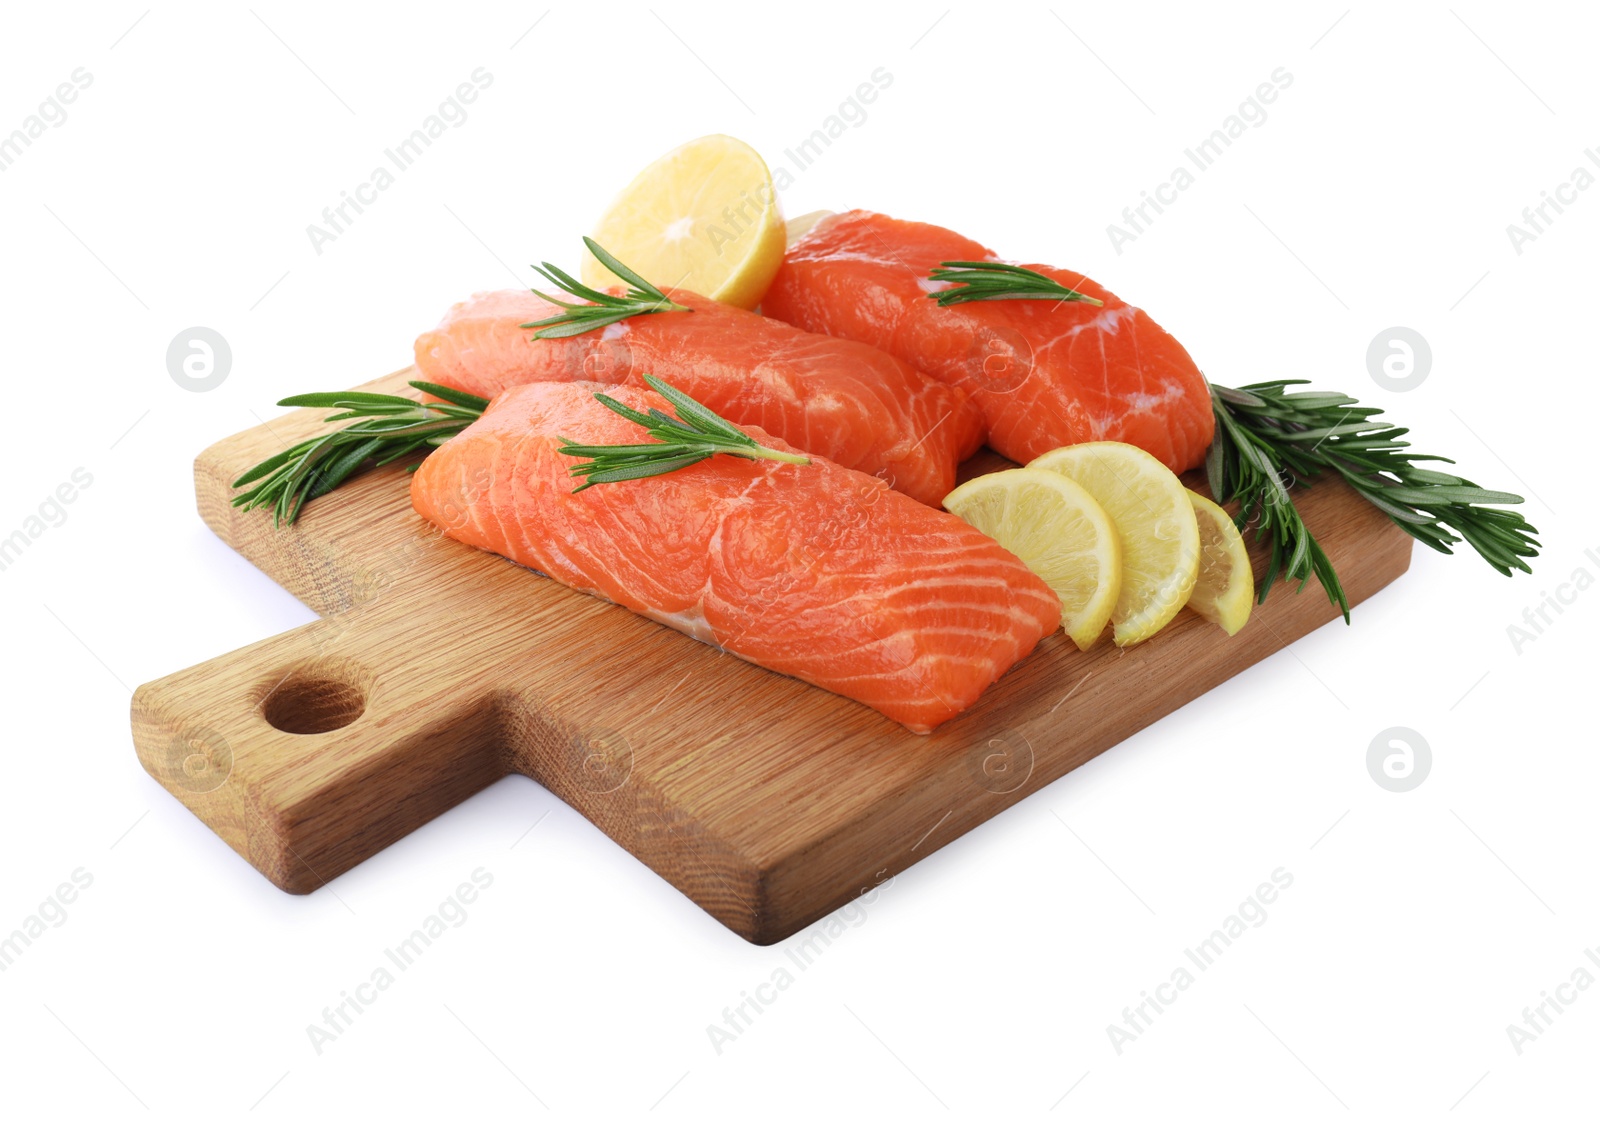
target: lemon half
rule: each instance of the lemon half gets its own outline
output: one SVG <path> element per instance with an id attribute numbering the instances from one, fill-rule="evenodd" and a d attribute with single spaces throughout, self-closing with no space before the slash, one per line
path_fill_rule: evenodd
<path id="1" fill-rule="evenodd" d="M 1111 616 L 1115 643 L 1121 646 L 1133 645 L 1150 637 L 1171 621 L 1189 600 L 1199 570 L 1200 544 L 1197 519 L 1187 491 L 1174 473 L 1154 457 L 1133 445 L 1115 442 L 1092 442 L 1055 449 L 1029 463 L 1028 468 L 1056 472 L 1077 482 L 1102 506 L 1116 528 L 1121 543 L 1123 566 L 1120 592 Z"/>
<path id="2" fill-rule="evenodd" d="M 771 176 L 763 158 L 746 143 L 724 135 L 711 135 L 686 143 L 651 163 L 621 192 L 598 221 L 591 237 L 612 255 L 659 288 L 684 288 L 747 310 L 756 308 L 782 263 L 787 231 Z M 581 279 L 591 287 L 604 288 L 622 282 L 587 251 L 581 265 Z"/>
<path id="3" fill-rule="evenodd" d="M 1205 497 L 1190 490 L 1189 498 L 1197 516 L 1201 555 L 1198 576 L 1187 606 L 1221 627 L 1230 636 L 1238 633 L 1248 619 L 1252 608 L 1255 590 L 1252 568 L 1244 542 L 1232 519 L 1222 507 Z"/>
<path id="4" fill-rule="evenodd" d="M 1122 558 L 1117 532 L 1104 510 L 1084 488 L 1060 474 L 1020 467 L 979 476 L 956 488 L 942 500 L 945 508 L 1008 549 L 1057 593 L 1062 605 L 1064 631 L 1081 649 L 1088 650 L 1103 631 L 1117 602 L 1122 570 Z"/>

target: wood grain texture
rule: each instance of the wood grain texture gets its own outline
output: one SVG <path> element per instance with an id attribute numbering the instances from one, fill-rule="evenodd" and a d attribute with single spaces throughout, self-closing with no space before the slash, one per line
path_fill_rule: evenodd
<path id="1" fill-rule="evenodd" d="M 374 470 L 308 507 L 295 527 L 274 530 L 269 514 L 232 509 L 230 480 L 256 461 L 317 430 L 322 413 L 306 410 L 219 442 L 196 460 L 200 516 L 223 539 L 324 618 L 140 687 L 133 700 L 133 735 L 144 768 L 275 884 L 289 892 L 310 892 L 499 778 L 518 771 L 545 785 L 733 931 L 760 944 L 782 939 L 1336 615 L 1315 585 L 1298 597 L 1280 588 L 1234 639 L 1187 611 L 1152 641 L 1123 652 L 1107 641 L 1086 655 L 1058 632 L 987 692 L 977 705 L 928 736 L 916 736 L 866 707 L 757 667 L 493 556 L 446 539 L 412 511 L 403 468 Z M 1357 604 L 1406 571 L 1412 541 L 1340 483 L 1297 491 L 1296 499 Z M 400 393 L 410 369 L 361 388 Z M 968 474 L 1006 464 L 993 456 L 969 464 Z"/>

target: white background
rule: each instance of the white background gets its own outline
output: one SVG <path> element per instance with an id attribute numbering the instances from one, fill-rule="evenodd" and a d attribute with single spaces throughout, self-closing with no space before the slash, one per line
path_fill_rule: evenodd
<path id="1" fill-rule="evenodd" d="M 1600 947 L 1593 670 L 1600 592 L 1586 590 L 1519 650 L 1506 629 L 1600 556 L 1589 460 L 1597 410 L 1594 261 L 1600 190 L 1591 189 L 1518 255 L 1505 229 L 1600 147 L 1592 74 L 1596 19 L 1578 6 L 1139 5 L 1135 7 L 749 6 L 342 6 L 264 1 L 264 6 L 8 5 L 0 45 L 0 133 L 16 127 L 78 66 L 93 84 L 0 178 L 0 293 L 9 352 L 0 536 L 17 528 L 80 466 L 94 482 L 0 579 L 5 621 L 6 778 L 0 790 L 0 934 L 13 929 L 80 866 L 94 883 L 0 978 L 0 1110 L 10 1114 L 256 1116 L 582 1114 L 1003 1114 L 1478 1117 L 1592 1112 L 1600 991 L 1587 990 L 1518 1056 L 1505 1030 Z M 786 212 L 861 206 L 956 227 L 1006 255 L 1078 267 L 1150 310 L 1224 384 L 1298 375 L 1383 405 L 1475 481 L 1522 492 L 1546 547 L 1535 576 L 1503 580 L 1475 558 L 1417 552 L 1411 574 L 1368 604 L 1075 772 L 904 873 L 739 1039 L 715 1052 L 706 1029 L 789 959 L 735 938 L 554 798 L 524 779 L 503 782 L 308 898 L 279 894 L 140 770 L 128 731 L 129 687 L 307 621 L 310 613 L 210 535 L 193 512 L 190 462 L 210 442 L 272 416 L 286 393 L 344 387 L 406 365 L 413 337 L 469 291 L 527 281 L 529 260 L 575 261 L 577 238 L 639 166 L 683 140 L 718 130 L 749 139 L 775 165 L 880 66 L 893 83 L 784 195 Z M 305 1030 L 480 866 L 494 878 L 467 918 L 318 1056 Z M 479 66 L 494 82 L 448 134 L 319 256 L 305 230 Z M 1119 255 L 1105 232 L 1279 66 L 1294 83 L 1181 199 Z M 1106 1031 L 1279 866 L 1294 885 L 1135 1042 L 1116 1053 Z M 1364 356 L 1375 334 L 1400 323 L 1432 344 L 1431 376 L 1404 395 L 1373 383 Z M 234 351 L 226 383 L 194 394 L 168 377 L 167 344 L 195 324 L 220 330 Z M 1368 743 L 1398 724 L 1432 745 L 1432 771 L 1415 791 L 1391 794 L 1368 776 Z"/>

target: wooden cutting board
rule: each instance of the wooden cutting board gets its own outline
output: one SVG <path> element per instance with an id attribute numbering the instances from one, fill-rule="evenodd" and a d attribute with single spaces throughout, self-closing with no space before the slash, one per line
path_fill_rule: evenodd
<path id="1" fill-rule="evenodd" d="M 737 934 L 764 945 L 785 937 L 1337 615 L 1315 584 L 1300 596 L 1280 587 L 1234 639 L 1187 611 L 1151 641 L 1123 652 L 1106 641 L 1085 655 L 1057 631 L 965 713 L 926 737 L 913 734 L 864 706 L 755 666 L 496 557 L 447 539 L 412 511 L 402 467 L 372 471 L 306 508 L 295 527 L 274 529 L 269 513 L 232 509 L 230 481 L 251 464 L 319 430 L 322 413 L 307 409 L 219 442 L 196 460 L 199 513 L 220 537 L 324 618 L 140 687 L 132 700 L 133 737 L 144 768 L 271 881 L 287 892 L 309 893 L 501 777 L 520 772 L 543 784 Z M 1340 482 L 1297 491 L 1296 500 L 1357 604 L 1407 570 L 1412 541 Z M 403 393 L 409 369 L 360 388 Z M 968 474 L 1006 464 L 994 456 L 970 464 Z"/>

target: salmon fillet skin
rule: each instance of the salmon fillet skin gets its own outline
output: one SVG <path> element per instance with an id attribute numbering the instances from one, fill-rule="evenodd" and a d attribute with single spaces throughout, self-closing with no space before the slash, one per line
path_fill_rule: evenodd
<path id="1" fill-rule="evenodd" d="M 805 329 L 857 340 L 883 349 L 931 377 L 967 392 L 983 410 L 989 447 L 1022 464 L 1059 446 L 1098 440 L 1123 441 L 1143 448 L 1176 472 L 1199 466 L 1213 438 L 1214 419 L 1207 382 L 1185 349 L 1146 314 L 1079 273 L 1037 264 L 1025 265 L 1105 304 L 1048 300 L 985 300 L 940 307 L 929 294 L 951 286 L 928 278 L 941 261 L 998 261 L 989 249 L 947 229 L 858 210 L 823 218 L 791 248 L 762 304 L 763 313 Z"/>
<path id="2" fill-rule="evenodd" d="M 528 290 L 482 292 L 452 308 L 438 327 L 416 339 L 414 359 L 424 379 L 486 397 L 527 382 L 583 380 L 643 387 L 646 372 L 685 392 L 733 423 L 754 425 L 805 451 L 884 479 L 916 500 L 935 505 L 955 486 L 957 464 L 983 444 L 983 415 L 961 390 L 954 390 L 873 347 L 809 332 L 681 290 L 668 290 L 669 298 L 693 310 L 636 316 L 605 328 L 562 339 L 541 339 L 523 325 L 562 311 Z"/>
<path id="3" fill-rule="evenodd" d="M 562 437 L 584 444 L 639 443 L 642 430 L 593 399 L 599 389 L 636 410 L 670 407 L 652 391 L 574 382 L 525 384 L 500 394 L 481 418 L 428 457 L 413 476 L 411 495 L 416 511 L 456 540 L 496 553 L 769 669 L 864 703 L 915 732 L 927 732 L 974 704 L 987 688 L 1059 625 L 1059 598 L 1014 555 L 958 518 L 891 490 L 884 481 L 816 457 L 804 465 L 718 456 L 661 476 L 596 485 L 575 494 L 570 468 L 581 460 L 559 453 Z M 769 447 L 797 450 L 753 426 L 745 432 Z"/>

